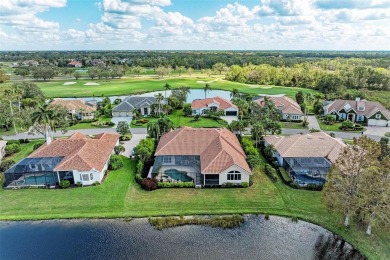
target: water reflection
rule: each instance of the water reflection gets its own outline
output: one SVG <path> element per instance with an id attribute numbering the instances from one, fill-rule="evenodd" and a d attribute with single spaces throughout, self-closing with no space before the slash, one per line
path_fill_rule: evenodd
<path id="1" fill-rule="evenodd" d="M 317 260 L 361 260 L 365 259 L 360 252 L 355 249 L 348 244 L 338 236 L 333 234 L 326 235 L 322 233 L 318 238 L 315 245 L 314 250 L 315 250 L 314 259 Z"/>
<path id="2" fill-rule="evenodd" d="M 130 222 L 119 220 L 81 220 L 59 221 L 23 222 L 0 222 L 0 259 L 149 259 L 219 259 L 223 260 L 232 259 L 297 259 L 301 260 L 310 259 L 348 259 L 346 258 L 336 258 L 342 255 L 348 256 L 356 254 L 356 250 L 350 252 L 350 246 L 343 242 L 343 247 L 339 239 L 337 243 L 332 240 L 327 241 L 331 233 L 321 227 L 301 221 L 294 223 L 289 219 L 271 216 L 269 220 L 265 220 L 263 216 L 250 215 L 245 217 L 245 223 L 237 229 L 223 229 L 204 226 L 184 226 L 158 231 L 148 224 L 147 219 L 135 219 Z M 346 250 L 345 253 L 331 254 L 332 250 L 337 252 Z"/>

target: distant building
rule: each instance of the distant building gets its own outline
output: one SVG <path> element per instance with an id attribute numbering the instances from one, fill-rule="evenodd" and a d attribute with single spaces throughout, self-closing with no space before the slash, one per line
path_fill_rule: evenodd
<path id="1" fill-rule="evenodd" d="M 70 67 L 77 67 L 78 68 L 82 67 L 82 63 L 77 61 L 72 61 L 68 63 L 67 66 Z"/>
<path id="2" fill-rule="evenodd" d="M 74 118 L 81 120 L 87 120 L 94 119 L 95 117 L 96 109 L 97 109 L 95 105 L 84 101 L 85 100 L 68 100 L 57 98 L 59 99 L 54 99 L 51 103 L 51 105 L 55 105 L 59 106 L 64 107 L 67 109 L 69 114 Z"/>
<path id="3" fill-rule="evenodd" d="M 356 123 L 367 123 L 368 126 L 381 126 L 390 127 L 390 111 L 386 109 L 383 105 L 378 102 L 374 102 L 365 100 L 360 100 L 358 97 L 355 101 L 347 100 L 335 100 L 332 102 L 325 104 L 324 109 L 324 115 L 332 115 L 337 121 L 349 120 Z"/>
<path id="4" fill-rule="evenodd" d="M 267 96 L 268 100 L 269 100 L 274 103 L 277 109 L 281 111 L 281 120 L 290 121 L 302 121 L 303 117 L 303 114 L 299 105 L 297 102 L 290 98 L 285 96 Z M 266 98 L 262 97 L 254 100 L 255 103 L 261 107 L 265 106 L 265 99 Z"/>
<path id="5" fill-rule="evenodd" d="M 27 60 L 22 62 L 22 66 L 38 66 L 39 64 L 39 62 L 34 60 Z"/>
<path id="6" fill-rule="evenodd" d="M 119 144 L 119 134 L 104 133 L 97 135 L 93 138 L 78 132 L 66 139 L 57 139 L 49 144 L 44 144 L 29 156 L 13 166 L 5 172 L 5 185 L 9 188 L 15 187 L 36 186 L 55 186 L 62 180 L 68 180 L 72 183 L 79 183 L 82 185 L 91 185 L 97 182 L 101 183 L 108 167 L 110 157 L 114 152 L 114 147 Z"/>
<path id="7" fill-rule="evenodd" d="M 217 97 L 202 99 L 198 99 L 193 101 L 191 107 L 192 111 L 192 115 L 203 115 L 207 113 L 207 111 L 212 110 L 222 110 L 224 111 L 226 116 L 238 116 L 238 107 L 231 102 L 232 101 L 217 96 Z"/>
<path id="8" fill-rule="evenodd" d="M 154 111 L 152 105 L 155 104 L 155 98 L 153 97 L 144 97 L 134 96 L 130 96 L 126 98 L 121 102 L 121 103 L 112 109 L 112 116 L 115 117 L 129 117 L 133 116 L 133 110 L 138 109 L 143 116 L 146 116 L 154 113 Z M 165 104 L 165 101 L 161 102 Z"/>

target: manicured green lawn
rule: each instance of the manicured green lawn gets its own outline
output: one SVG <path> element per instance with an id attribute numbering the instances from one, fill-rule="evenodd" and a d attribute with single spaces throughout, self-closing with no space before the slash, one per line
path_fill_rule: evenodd
<path id="1" fill-rule="evenodd" d="M 20 145 L 21 149 L 21 151 L 20 152 L 4 158 L 4 160 L 9 160 L 7 159 L 13 160 L 16 162 L 17 162 L 23 159 L 33 152 L 33 147 L 35 144 L 43 141 L 43 139 L 41 140 L 33 139 L 35 140 L 30 140 L 30 142 L 28 143 L 23 143 Z"/>
<path id="2" fill-rule="evenodd" d="M 67 128 L 69 130 L 88 129 L 98 127 L 91 124 L 93 123 L 79 123 L 77 124 L 76 124 Z M 100 122 L 110 122 L 111 120 L 111 118 L 103 117 L 99 117 L 98 120 Z M 101 127 L 102 126 L 98 126 L 100 129 Z"/>
<path id="3" fill-rule="evenodd" d="M 168 116 L 173 122 L 175 127 L 187 126 L 196 128 L 205 127 L 227 127 L 227 122 L 223 120 L 218 120 L 218 121 L 213 119 L 204 117 L 200 117 L 199 120 L 195 121 L 193 117 L 188 117 L 184 116 L 184 112 L 181 110 L 177 110 Z M 133 120 L 131 124 L 132 129 L 133 128 L 145 128 L 147 127 L 147 123 L 143 124 L 135 124 L 135 120 Z M 156 121 L 159 119 L 155 117 L 146 117 L 150 121 L 148 122 Z"/>
<path id="4" fill-rule="evenodd" d="M 181 86 L 188 86 L 192 88 L 202 88 L 207 81 L 211 86 L 211 88 L 231 91 L 234 88 L 238 88 L 240 92 L 251 94 L 284 94 L 293 97 L 297 91 L 310 92 L 314 93 L 317 91 L 310 89 L 305 89 L 289 87 L 251 85 L 223 80 L 219 78 L 208 78 L 203 76 L 189 78 L 183 77 L 178 78 L 178 77 L 162 79 L 157 79 L 154 77 L 131 78 L 95 80 L 85 79 L 76 80 L 72 79 L 66 80 L 53 80 L 46 82 L 36 82 L 48 97 L 73 97 L 104 96 L 124 95 L 162 90 L 165 83 L 169 83 L 174 88 Z M 96 86 L 83 85 L 89 82 L 93 82 L 101 84 Z M 65 82 L 76 82 L 76 84 L 70 85 L 64 85 Z"/>
<path id="5" fill-rule="evenodd" d="M 362 131 L 363 130 L 355 131 L 344 131 L 339 128 L 342 126 L 342 123 L 338 122 L 336 122 L 332 125 L 329 125 L 322 122 L 322 120 L 317 117 L 316 117 L 321 129 L 322 130 L 326 131 L 339 132 L 346 132 L 357 133 L 361 133 Z M 367 130 L 365 129 L 365 127 L 363 131 Z"/>

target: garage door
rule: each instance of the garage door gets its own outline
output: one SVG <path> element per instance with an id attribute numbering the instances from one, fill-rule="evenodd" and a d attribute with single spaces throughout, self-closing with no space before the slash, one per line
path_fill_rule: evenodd
<path id="1" fill-rule="evenodd" d="M 237 116 L 237 111 L 226 111 L 226 116 Z"/>
<path id="2" fill-rule="evenodd" d="M 368 126 L 376 126 L 377 124 L 377 120 L 375 119 L 369 119 L 368 122 Z"/>
<path id="3" fill-rule="evenodd" d="M 388 126 L 388 122 L 386 120 L 370 119 L 368 121 L 368 125 L 371 126 Z"/>
<path id="4" fill-rule="evenodd" d="M 131 116 L 131 112 L 121 112 L 120 115 L 122 117 L 126 117 Z"/>

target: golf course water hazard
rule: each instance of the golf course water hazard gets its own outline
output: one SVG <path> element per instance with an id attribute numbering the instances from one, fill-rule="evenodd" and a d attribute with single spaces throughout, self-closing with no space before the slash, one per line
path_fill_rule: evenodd
<path id="1" fill-rule="evenodd" d="M 318 226 L 303 221 L 293 222 L 289 219 L 271 216 L 269 220 L 265 220 L 263 216 L 247 215 L 245 219 L 245 223 L 240 227 L 232 229 L 213 228 L 205 226 L 184 226 L 157 231 L 149 224 L 147 219 L 135 219 L 129 222 L 121 220 L 68 220 L 27 222 L 0 222 L 0 259 L 148 259 L 289 259 L 324 259 L 324 254 L 342 254 L 347 257 L 337 259 L 364 259 L 361 255 L 349 245 L 338 239 L 328 231 Z"/>

